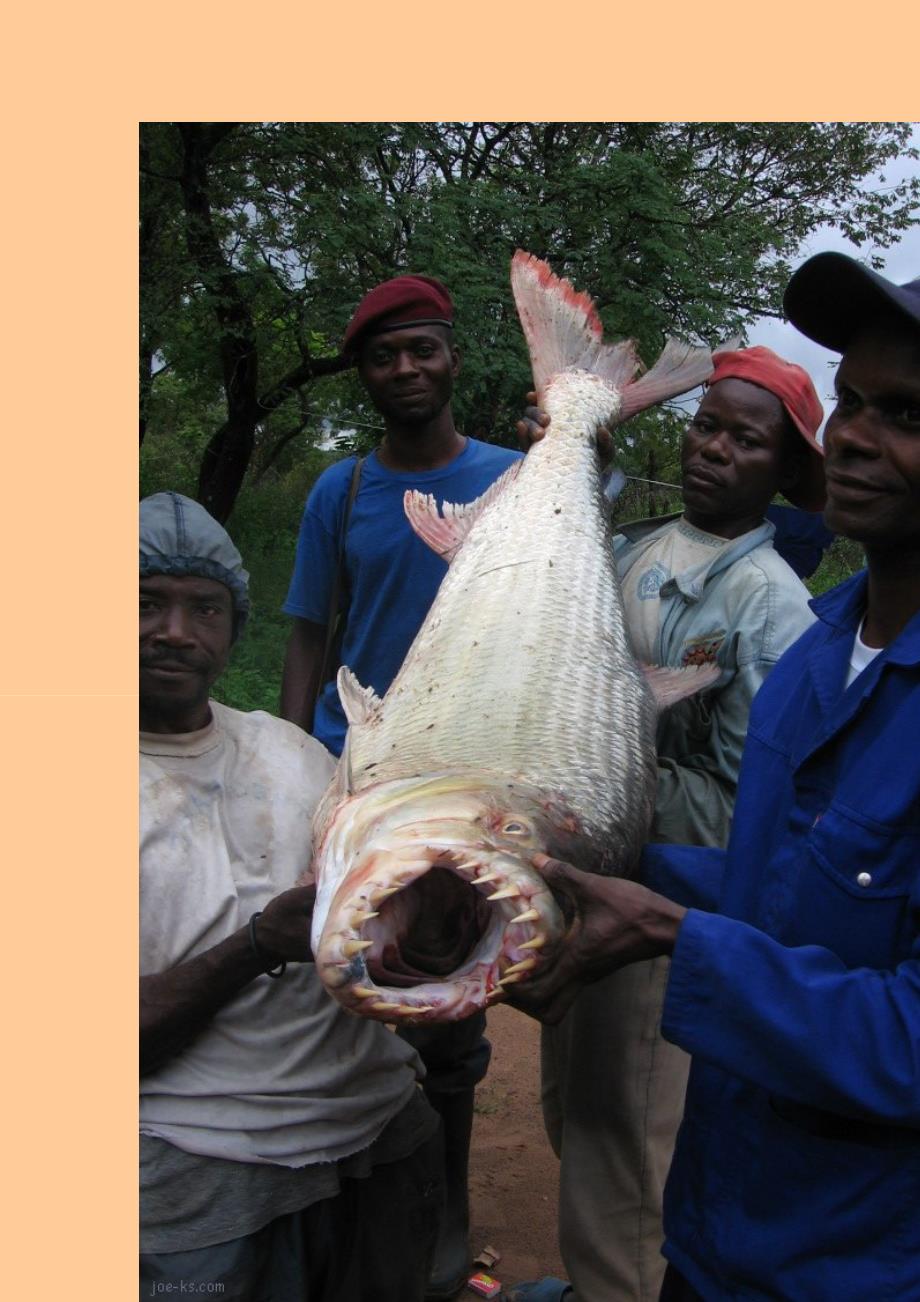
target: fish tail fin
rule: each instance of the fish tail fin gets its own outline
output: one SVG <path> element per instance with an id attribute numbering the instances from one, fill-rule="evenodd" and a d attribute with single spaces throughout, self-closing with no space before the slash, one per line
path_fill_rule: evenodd
<path id="1" fill-rule="evenodd" d="M 588 295 L 578 291 L 566 280 L 555 275 L 545 261 L 518 249 L 512 258 L 511 281 L 514 298 L 530 353 L 533 374 L 538 396 L 542 396 L 550 379 L 564 370 L 578 368 L 597 374 L 618 389 L 629 383 L 640 365 L 633 340 L 626 340 L 610 346 L 602 342 L 602 324 L 592 301 Z"/>
<path id="2" fill-rule="evenodd" d="M 713 371 L 712 354 L 707 346 L 693 346 L 669 337 L 654 367 L 637 377 L 642 368 L 632 339 L 609 345 L 602 342 L 602 324 L 590 296 L 575 290 L 568 281 L 555 275 L 546 262 L 518 249 L 512 258 L 511 281 L 516 304 L 529 349 L 536 388 L 541 398 L 551 377 L 568 369 L 583 369 L 601 377 L 620 393 L 621 405 L 616 415 L 619 424 L 640 411 L 692 389 L 703 383 Z"/>
<path id="3" fill-rule="evenodd" d="M 712 351 L 706 346 L 696 347 L 670 337 L 654 366 L 639 378 L 627 383 L 622 392 L 622 403 L 618 421 L 623 422 L 644 409 L 692 389 L 703 383 L 713 373 Z"/>

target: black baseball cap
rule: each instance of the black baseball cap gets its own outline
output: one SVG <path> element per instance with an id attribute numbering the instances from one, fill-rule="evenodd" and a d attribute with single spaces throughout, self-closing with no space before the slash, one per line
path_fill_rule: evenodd
<path id="1" fill-rule="evenodd" d="M 880 316 L 900 317 L 920 329 L 920 277 L 898 286 L 847 255 L 831 252 L 816 254 L 798 268 L 791 278 L 785 291 L 783 304 L 786 317 L 801 332 L 816 342 L 836 352 L 843 352 L 855 334 L 864 326 Z"/>

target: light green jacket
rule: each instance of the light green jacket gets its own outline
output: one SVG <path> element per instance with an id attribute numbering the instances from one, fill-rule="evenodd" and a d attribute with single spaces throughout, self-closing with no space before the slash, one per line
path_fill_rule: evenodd
<path id="1" fill-rule="evenodd" d="M 716 660 L 723 672 L 714 688 L 675 705 L 660 718 L 657 737 L 659 776 L 656 810 L 650 840 L 721 847 L 727 843 L 747 722 L 753 697 L 779 657 L 813 621 L 807 588 L 772 547 L 773 525 L 766 521 L 707 564 L 694 567 L 668 580 L 660 589 L 662 614 L 657 663 L 674 667 Z M 679 517 L 673 516 L 624 524 L 615 532 L 613 546 L 621 578 L 627 574 L 636 558 L 638 543 L 670 528 Z"/>

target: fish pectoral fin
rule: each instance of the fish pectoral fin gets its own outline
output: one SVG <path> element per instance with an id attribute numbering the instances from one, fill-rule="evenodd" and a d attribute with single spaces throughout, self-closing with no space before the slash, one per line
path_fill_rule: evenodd
<path id="1" fill-rule="evenodd" d="M 382 703 L 380 698 L 371 686 L 363 687 L 352 672 L 347 666 L 341 666 L 337 675 L 337 687 L 344 712 L 350 726 L 359 726 L 374 722 L 379 715 Z"/>
<path id="2" fill-rule="evenodd" d="M 440 515 L 434 496 L 409 489 L 404 496 L 404 510 L 414 532 L 433 550 L 449 564 L 456 556 L 473 526 L 487 508 L 499 498 L 516 477 L 522 463 L 517 460 L 479 497 L 471 503 L 462 504 L 444 503 Z"/>
<path id="3" fill-rule="evenodd" d="M 641 666 L 647 684 L 654 695 L 658 709 L 662 711 L 679 701 L 713 685 L 721 675 L 721 668 L 716 662 L 683 668 L 675 668 L 645 665 Z"/>

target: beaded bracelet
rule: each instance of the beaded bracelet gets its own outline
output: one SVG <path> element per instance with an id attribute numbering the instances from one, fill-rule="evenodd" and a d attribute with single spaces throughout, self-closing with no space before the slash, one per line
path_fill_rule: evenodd
<path id="1" fill-rule="evenodd" d="M 271 966 L 272 962 L 258 944 L 256 937 L 256 922 L 262 915 L 262 911 L 256 911 L 251 917 L 248 925 L 250 946 L 261 964 L 265 974 L 274 979 L 280 978 L 286 970 L 286 960 L 281 959 L 276 967 Z"/>

